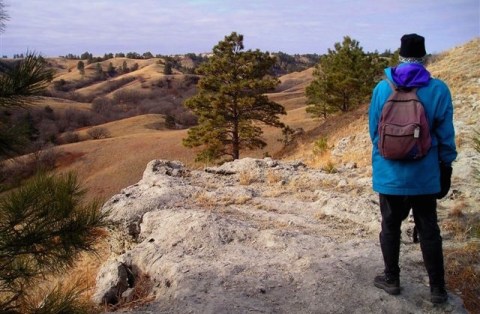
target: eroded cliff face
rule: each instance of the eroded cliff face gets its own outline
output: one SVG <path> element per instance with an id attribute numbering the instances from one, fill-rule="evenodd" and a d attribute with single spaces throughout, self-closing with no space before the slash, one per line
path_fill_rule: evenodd
<path id="1" fill-rule="evenodd" d="M 115 225 L 111 232 L 112 255 L 99 272 L 94 300 L 99 303 L 113 303 L 133 300 L 140 289 L 144 300 L 150 300 L 136 309 L 140 313 L 240 313 L 251 312 L 274 313 L 368 313 L 400 312 L 463 313 L 462 301 L 451 293 L 448 305 L 434 307 L 429 301 L 429 290 L 419 247 L 407 235 L 412 224 L 405 223 L 401 258 L 402 270 L 401 278 L 402 294 L 398 297 L 392 297 L 372 285 L 374 276 L 384 270 L 378 239 L 380 220 L 377 195 L 371 190 L 370 168 L 357 168 L 355 164 L 342 165 L 333 173 L 306 167 L 302 162 L 282 162 L 270 159 L 256 159 L 246 158 L 215 167 L 191 171 L 176 161 L 154 160 L 148 164 L 141 181 L 123 190 L 104 205 Z M 453 193 L 444 201 L 446 205 L 454 199 Z"/>

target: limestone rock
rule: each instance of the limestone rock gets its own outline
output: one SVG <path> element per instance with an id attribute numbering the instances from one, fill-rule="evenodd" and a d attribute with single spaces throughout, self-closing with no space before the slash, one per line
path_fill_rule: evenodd
<path id="1" fill-rule="evenodd" d="M 147 291 L 153 301 L 136 309 L 140 313 L 239 313 L 252 312 L 281 313 L 312 313 L 325 312 L 382 313 L 394 309 L 398 312 L 422 312 L 441 313 L 428 302 L 429 292 L 422 279 L 426 272 L 419 262 L 421 254 L 418 246 L 409 241 L 404 241 L 402 247 L 405 269 L 402 273 L 403 292 L 400 298 L 391 297 L 373 286 L 372 279 L 382 268 L 382 259 L 378 242 L 379 220 L 378 197 L 371 189 L 369 178 L 361 177 L 362 170 L 352 166 L 341 167 L 337 173 L 330 174 L 321 170 L 308 168 L 301 162 L 281 162 L 269 158 L 261 159 L 246 158 L 203 170 L 190 170 L 175 161 L 154 160 L 149 163 L 141 180 L 110 199 L 103 208 L 115 223 L 112 233 L 111 243 L 113 255 L 102 267 L 98 275 L 94 302 L 118 302 L 120 296 L 131 299 L 141 281 L 135 279 L 141 274 L 148 276 L 151 285 Z M 451 313 L 463 313 L 463 308 L 459 299 L 452 294 L 448 306 Z"/>

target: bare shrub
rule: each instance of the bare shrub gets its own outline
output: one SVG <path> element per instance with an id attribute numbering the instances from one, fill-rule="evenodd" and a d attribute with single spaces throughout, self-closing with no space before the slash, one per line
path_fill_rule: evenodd
<path id="1" fill-rule="evenodd" d="M 34 172 L 41 171 L 46 171 L 54 169 L 55 167 L 56 162 L 60 155 L 59 151 L 52 148 L 48 148 L 42 150 L 36 151 L 33 155 L 32 153 L 33 159 L 34 164 L 35 162 L 35 167 Z"/>
<path id="2" fill-rule="evenodd" d="M 111 136 L 110 132 L 106 128 L 102 127 L 95 127 L 88 130 L 87 133 L 92 139 L 102 139 L 107 138 Z"/>
<path id="3" fill-rule="evenodd" d="M 65 133 L 64 133 L 61 139 L 63 143 L 75 143 L 80 141 L 80 137 L 78 133 L 69 131 Z"/>
<path id="4" fill-rule="evenodd" d="M 48 171 L 54 169 L 57 161 L 59 159 L 61 152 L 50 147 L 42 149 L 40 148 L 36 149 L 34 153 L 21 157 L 2 162 L 0 166 L 0 192 L 17 186 L 24 180 L 34 175 L 39 172 Z"/>
<path id="5" fill-rule="evenodd" d="M 146 97 L 142 97 L 142 94 L 137 91 L 133 90 L 119 90 L 113 94 L 113 101 L 116 103 L 125 103 L 136 104 L 140 102 L 140 100 Z"/>

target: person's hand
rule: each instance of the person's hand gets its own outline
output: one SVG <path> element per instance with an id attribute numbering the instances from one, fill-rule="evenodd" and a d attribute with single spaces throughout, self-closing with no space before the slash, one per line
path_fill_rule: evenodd
<path id="1" fill-rule="evenodd" d="M 437 195 L 437 199 L 440 199 L 446 196 L 450 189 L 451 185 L 451 183 L 452 167 L 443 163 L 440 163 L 440 178 L 441 190 Z"/>

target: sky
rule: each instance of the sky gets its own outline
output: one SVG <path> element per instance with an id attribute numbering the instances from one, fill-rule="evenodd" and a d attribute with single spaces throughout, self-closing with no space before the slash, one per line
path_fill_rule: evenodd
<path id="1" fill-rule="evenodd" d="M 324 54 L 346 36 L 356 39 L 365 52 L 397 50 L 402 34 L 415 33 L 425 36 L 427 53 L 439 53 L 465 43 L 480 36 L 480 0 L 167 0 L 0 0 L 6 5 L 5 9 L 9 17 L 4 32 L 0 34 L 0 56 L 35 52 L 47 57 L 55 57 L 71 53 L 77 55 L 87 51 L 96 56 L 102 56 L 106 53 L 129 52 L 161 54 L 208 53 L 219 42 L 234 31 L 244 35 L 245 48 L 273 52 L 280 51 L 291 54 L 317 53 Z"/>

